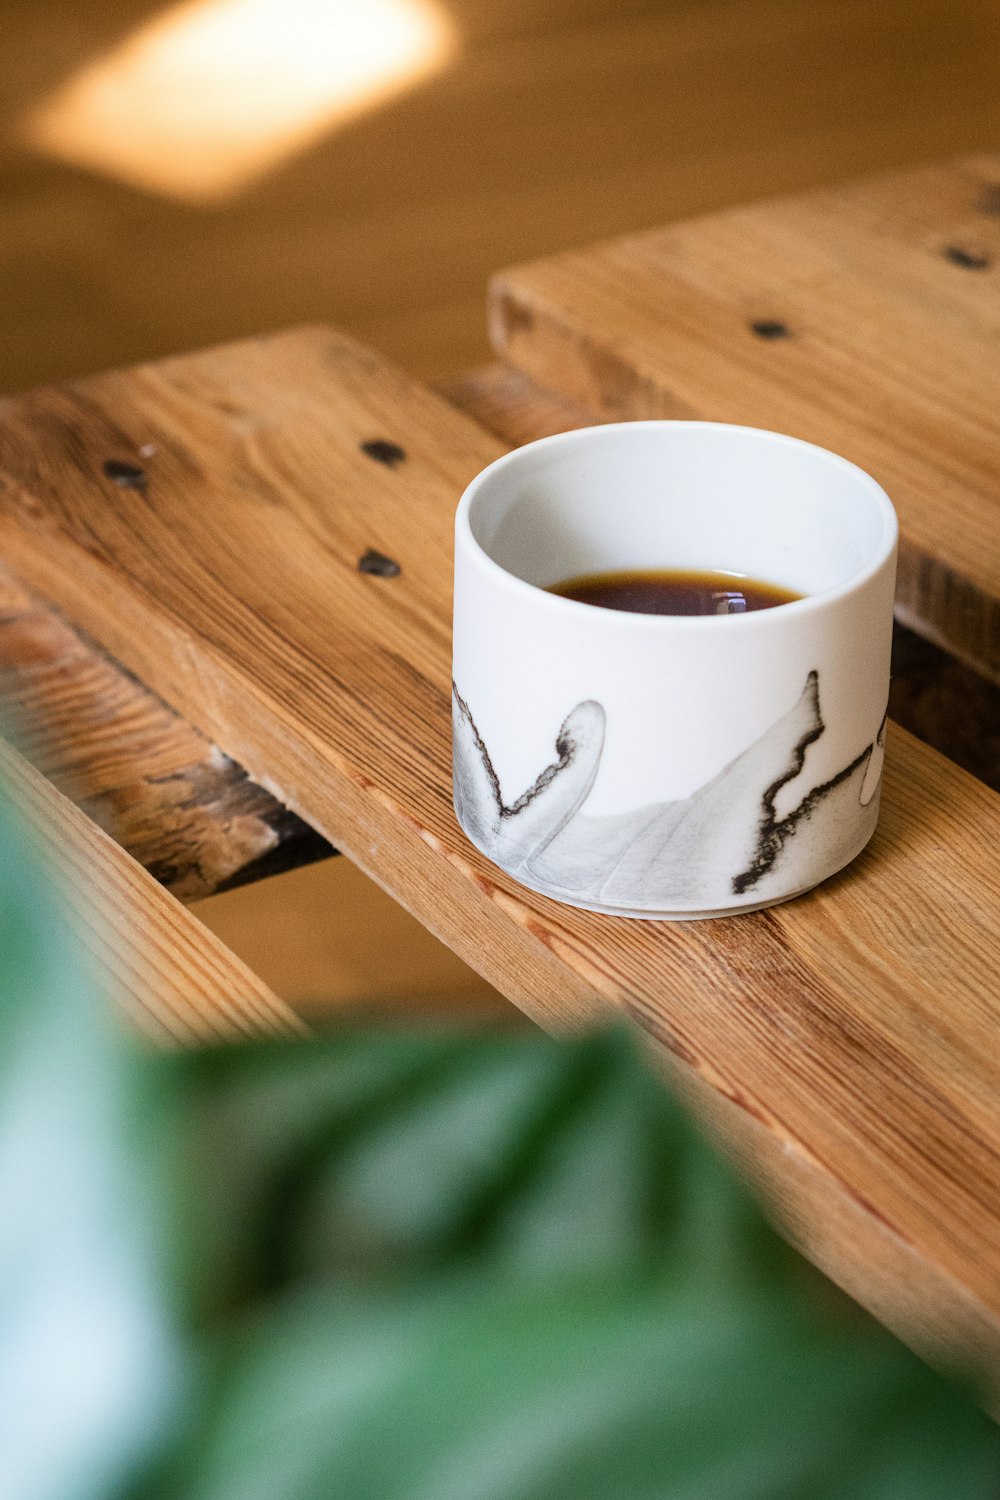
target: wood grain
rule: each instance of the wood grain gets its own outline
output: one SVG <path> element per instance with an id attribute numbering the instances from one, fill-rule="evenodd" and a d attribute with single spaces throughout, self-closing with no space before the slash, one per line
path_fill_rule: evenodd
<path id="1" fill-rule="evenodd" d="M 883 482 L 899 511 L 902 533 L 896 603 L 900 619 L 994 679 L 1000 681 L 1000 451 L 995 440 L 1000 378 L 995 352 L 1000 316 L 1000 157 L 983 156 L 784 198 L 586 249 L 505 272 L 494 283 L 491 299 L 492 338 L 504 357 L 571 399 L 611 417 L 703 417 L 775 428 L 818 442 L 855 460 Z"/>
<path id="2" fill-rule="evenodd" d="M 88 951 L 104 995 L 144 1032 L 158 1041 L 188 1044 L 273 1033 L 277 1035 L 302 1033 L 303 1026 L 269 989 L 132 859 L 8 744 L 0 739 L 0 776 L 59 887 L 69 923 Z"/>
<path id="3" fill-rule="evenodd" d="M 0 701 L 8 733 L 22 754 L 181 900 L 192 901 L 333 853 L 322 837 L 260 787 L 234 762 L 59 615 L 55 607 L 26 590 L 10 571 L 0 567 Z"/>
<path id="4" fill-rule="evenodd" d="M 465 372 L 434 386 L 441 395 L 510 447 L 518 446 L 545 436 L 599 422 L 601 418 L 528 377 L 523 371 L 497 361 Z"/>
<path id="5" fill-rule="evenodd" d="M 233 200 L 209 210 L 167 200 L 32 154 L 23 142 L 24 121 L 46 95 L 166 9 L 165 0 L 6 0 L 4 7 L 4 101 L 0 141 L 0 389 L 6 392 L 310 319 L 332 319 L 428 377 L 489 357 L 481 300 L 488 275 L 507 264 L 759 197 L 977 147 L 999 137 L 1000 101 L 996 72 L 1000 14 L 993 0 L 624 0 L 441 0 L 459 43 L 444 73 L 346 122 Z M 212 85 L 211 60 L 191 83 L 192 108 Z"/>
<path id="6" fill-rule="evenodd" d="M 752 1158 L 808 1252 L 880 1316 L 921 1346 L 956 1351 L 1000 1385 L 1000 1151 L 997 964 L 1000 957 L 1000 798 L 900 730 L 892 731 L 882 819 L 875 841 L 850 870 L 804 898 L 767 912 L 703 924 L 632 923 L 578 912 L 523 891 L 478 855 L 458 832 L 451 807 L 449 734 L 451 526 L 458 491 L 501 446 L 469 421 L 353 343 L 323 330 L 306 330 L 35 394 L 3 405 L 0 544 L 16 565 L 155 689 L 296 808 L 472 965 L 545 1025 L 580 1026 L 611 1005 L 635 1017 L 725 1130 L 754 1144 Z M 142 495 L 124 494 L 102 481 L 101 464 L 153 435 L 160 455 Z M 402 571 L 392 579 L 359 574 L 356 561 L 369 546 L 396 558 Z M 372 439 L 404 450 L 390 465 L 369 456 Z"/>

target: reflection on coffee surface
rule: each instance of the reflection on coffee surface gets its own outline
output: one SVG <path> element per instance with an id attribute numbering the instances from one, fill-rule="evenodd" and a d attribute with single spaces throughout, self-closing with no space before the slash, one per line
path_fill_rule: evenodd
<path id="1" fill-rule="evenodd" d="M 784 587 L 762 580 L 727 572 L 659 569 L 599 572 L 578 576 L 550 586 L 549 592 L 580 602 L 614 610 L 648 614 L 685 616 L 739 614 L 772 608 L 794 601 L 804 596 Z"/>

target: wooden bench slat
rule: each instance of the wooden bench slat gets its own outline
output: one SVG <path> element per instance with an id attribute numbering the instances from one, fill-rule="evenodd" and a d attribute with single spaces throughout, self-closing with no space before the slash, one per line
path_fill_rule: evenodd
<path id="1" fill-rule="evenodd" d="M 511 447 L 601 420 L 599 416 L 543 387 L 514 367 L 495 362 L 466 372 L 447 381 L 437 383 L 435 388 L 445 399 L 471 417 L 481 426 Z"/>
<path id="2" fill-rule="evenodd" d="M 0 693 L 7 732 L 25 757 L 101 826 L 179 899 L 190 901 L 333 853 L 326 841 L 247 776 L 245 771 L 66 621 L 50 603 L 30 594 L 8 570 L 0 568 Z"/>
<path id="3" fill-rule="evenodd" d="M 91 955 L 97 979 L 109 1001 L 152 1039 L 188 1044 L 267 1034 L 290 1035 L 305 1031 L 295 1016 L 251 971 L 110 838 L 5 741 L 0 741 L 0 781 L 17 803 L 22 818 L 58 883 L 69 921 Z"/>
<path id="4" fill-rule="evenodd" d="M 1000 797 L 898 729 L 892 728 L 881 825 L 872 846 L 848 872 L 789 905 L 721 922 L 678 924 L 627 922 L 576 911 L 522 890 L 483 859 L 458 832 L 450 802 L 450 533 L 459 490 L 501 445 L 441 401 L 348 340 L 320 329 L 304 330 L 32 394 L 1 406 L 0 547 L 21 571 L 150 685 L 331 839 L 483 975 L 548 1026 L 581 1025 L 610 1005 L 636 1017 L 729 1139 L 753 1143 L 753 1160 L 803 1245 L 855 1295 L 920 1345 L 958 1344 L 1000 1383 L 1000 1154 L 997 964 L 1000 957 Z M 102 463 L 153 441 L 159 451 L 142 493 L 122 492 L 102 478 Z M 358 558 L 373 546 L 401 563 L 394 579 L 359 573 Z"/>
<path id="5" fill-rule="evenodd" d="M 501 273 L 491 293 L 491 331 L 497 350 L 544 385 L 607 417 L 696 417 L 770 427 L 818 442 L 855 460 L 884 483 L 899 511 L 902 532 L 897 596 L 899 617 L 991 677 L 1000 680 L 1000 449 L 995 440 L 1000 381 L 995 345 L 1000 323 L 1000 157 L 979 157 L 757 204 L 565 254 Z"/>

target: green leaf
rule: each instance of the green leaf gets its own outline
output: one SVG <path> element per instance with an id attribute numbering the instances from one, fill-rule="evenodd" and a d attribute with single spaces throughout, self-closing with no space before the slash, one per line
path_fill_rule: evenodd
<path id="1" fill-rule="evenodd" d="M 160 1492 L 184 1500 L 310 1500 L 338 1493 L 360 1500 L 801 1500 L 972 1500 L 996 1493 L 1000 1456 L 997 1431 L 975 1406 L 806 1268 L 766 1225 L 749 1198 L 618 1034 L 558 1045 L 538 1033 L 490 1036 L 356 1034 L 307 1048 L 224 1054 L 194 1064 L 191 1113 L 213 1144 L 210 1198 L 240 1209 L 257 1229 L 257 1253 L 243 1259 L 243 1316 L 221 1332 L 198 1420 Z M 224 1118 L 226 1143 L 242 1138 L 234 1197 L 217 1129 Z M 267 1108 L 268 1076 L 275 1077 L 278 1109 Z M 327 1102 L 317 1080 L 325 1068 L 330 1081 Z M 298 1096 L 293 1081 L 300 1058 L 304 1087 Z"/>
<path id="2" fill-rule="evenodd" d="M 997 1475 L 996 1436 L 986 1419 L 886 1336 L 871 1330 L 818 1326 L 793 1299 L 678 1283 L 556 1282 L 550 1286 L 462 1278 L 406 1297 L 339 1297 L 330 1289 L 287 1301 L 253 1325 L 235 1349 L 212 1421 L 199 1433 L 186 1474 L 167 1491 L 186 1500 L 314 1500 L 341 1492 L 357 1500 L 646 1500 L 849 1500 L 924 1500 L 994 1495 Z"/>
<path id="3" fill-rule="evenodd" d="M 209 1189 L 202 1194 L 200 1244 L 213 1247 L 224 1263 L 215 1283 L 256 1296 L 306 1278 L 328 1276 L 342 1282 L 405 1279 L 474 1258 L 532 1276 L 609 1269 L 619 1276 L 683 1255 L 694 1258 L 708 1276 L 714 1264 L 724 1269 L 737 1242 L 741 1274 L 761 1263 L 789 1266 L 792 1256 L 766 1228 L 753 1205 L 637 1057 L 632 1043 L 622 1032 L 561 1044 L 538 1032 L 379 1031 L 375 1028 L 303 1047 L 267 1046 L 204 1055 L 189 1061 L 191 1097 L 184 1112 L 194 1123 L 194 1160 Z"/>
<path id="4" fill-rule="evenodd" d="M 144 1056 L 107 1025 L 53 885 L 0 801 L 0 1494 L 7 1500 L 322 1500 L 794 1500 L 985 1500 L 998 1492 L 998 1432 L 973 1404 L 833 1291 L 783 1244 L 620 1033 L 558 1044 L 536 1032 L 482 1033 L 358 1030 L 318 1043 L 253 1047 L 184 1058 Z M 188 1171 L 186 1195 L 177 1193 L 174 1141 L 180 1129 Z M 184 1322 L 176 1304 L 180 1262 L 191 1302 Z"/>
<path id="5" fill-rule="evenodd" d="M 139 1057 L 104 1023 L 80 947 L 69 932 L 65 906 L 5 796 L 0 793 L 0 1494 L 13 1500 L 105 1500 L 162 1432 L 177 1379 L 178 1351 L 166 1292 L 158 1195 L 165 1190 L 158 1153 L 147 1127 L 158 1113 Z"/>

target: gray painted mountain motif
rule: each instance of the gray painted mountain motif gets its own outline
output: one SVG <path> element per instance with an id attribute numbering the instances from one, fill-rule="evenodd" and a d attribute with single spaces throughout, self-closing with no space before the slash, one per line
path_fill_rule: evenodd
<path id="1" fill-rule="evenodd" d="M 498 865 L 527 883 L 580 903 L 625 910 L 708 910 L 767 902 L 805 888 L 847 862 L 868 840 L 877 819 L 885 720 L 872 744 L 832 779 L 804 796 L 792 811 L 778 815 L 778 796 L 802 771 L 809 747 L 824 733 L 817 673 L 811 672 L 798 703 L 710 781 L 686 799 L 641 807 L 627 814 L 591 817 L 581 810 L 596 777 L 604 742 L 605 712 L 598 702 L 584 701 L 569 714 L 556 737 L 556 759 L 512 805 L 505 805 L 488 750 L 457 687 L 453 692 L 455 807 L 464 830 Z"/>

